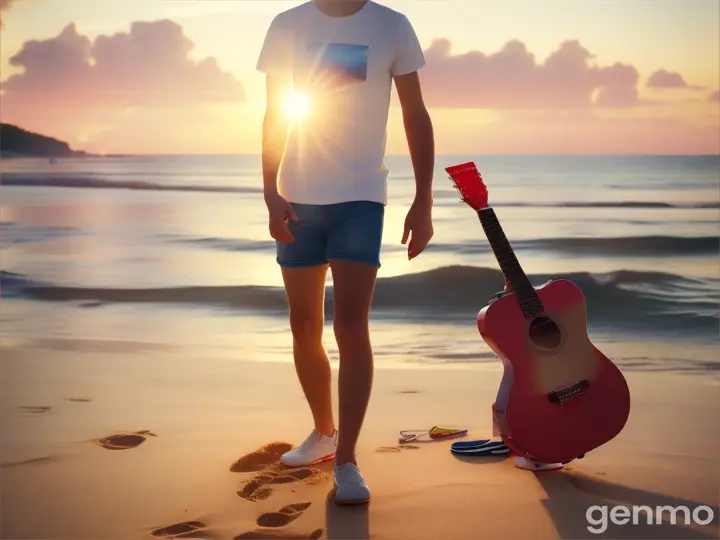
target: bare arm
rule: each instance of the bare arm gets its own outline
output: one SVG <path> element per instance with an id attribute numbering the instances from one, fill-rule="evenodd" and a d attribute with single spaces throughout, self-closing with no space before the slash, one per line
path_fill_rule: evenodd
<path id="1" fill-rule="evenodd" d="M 413 72 L 394 78 L 402 110 L 404 127 L 408 143 L 412 163 L 416 180 L 416 201 L 432 203 L 432 185 L 435 155 L 433 125 L 423 99 L 418 73 Z"/>
<path id="2" fill-rule="evenodd" d="M 271 75 L 266 75 L 266 109 L 263 123 L 262 146 L 262 157 L 263 187 L 265 198 L 277 195 L 277 177 L 282 158 L 285 150 L 288 128 L 288 121 L 283 112 L 282 107 L 283 101 L 289 88 L 289 80 Z"/>

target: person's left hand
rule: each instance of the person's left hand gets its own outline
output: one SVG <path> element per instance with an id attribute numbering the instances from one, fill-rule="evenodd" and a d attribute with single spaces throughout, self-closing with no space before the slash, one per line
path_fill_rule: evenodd
<path id="1" fill-rule="evenodd" d="M 403 236 L 401 241 L 404 246 L 409 240 L 408 249 L 408 261 L 420 255 L 434 235 L 434 231 L 432 221 L 432 200 L 426 201 L 421 201 L 416 199 L 411 206 L 405 220 Z"/>

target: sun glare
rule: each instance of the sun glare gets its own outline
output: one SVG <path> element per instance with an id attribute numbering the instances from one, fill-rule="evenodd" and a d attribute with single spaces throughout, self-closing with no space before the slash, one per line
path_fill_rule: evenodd
<path id="1" fill-rule="evenodd" d="M 308 113 L 310 109 L 310 101 L 309 96 L 307 93 L 300 91 L 291 91 L 286 98 L 284 109 L 286 114 L 289 118 L 297 120 L 305 117 Z"/>

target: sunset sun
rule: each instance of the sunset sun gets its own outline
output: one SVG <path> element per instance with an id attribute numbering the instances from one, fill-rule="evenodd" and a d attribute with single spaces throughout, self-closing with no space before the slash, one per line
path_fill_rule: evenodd
<path id="1" fill-rule="evenodd" d="M 310 109 L 310 100 L 309 96 L 306 92 L 293 90 L 287 95 L 284 105 L 285 114 L 290 118 L 296 120 L 304 118 L 308 113 Z"/>

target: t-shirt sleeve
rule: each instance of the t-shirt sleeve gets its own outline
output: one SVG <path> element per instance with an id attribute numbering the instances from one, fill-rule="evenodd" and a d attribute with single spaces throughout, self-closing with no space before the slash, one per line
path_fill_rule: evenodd
<path id="1" fill-rule="evenodd" d="M 277 75 L 286 75 L 291 72 L 293 63 L 292 52 L 292 40 L 290 34 L 280 18 L 276 17 L 272 22 L 268 30 L 257 62 L 256 69 L 266 74 Z"/>
<path id="2" fill-rule="evenodd" d="M 408 74 L 418 70 L 425 65 L 425 57 L 417 36 L 414 29 L 406 16 L 401 15 L 398 27 L 395 52 L 391 72 L 393 76 L 400 76 Z"/>

